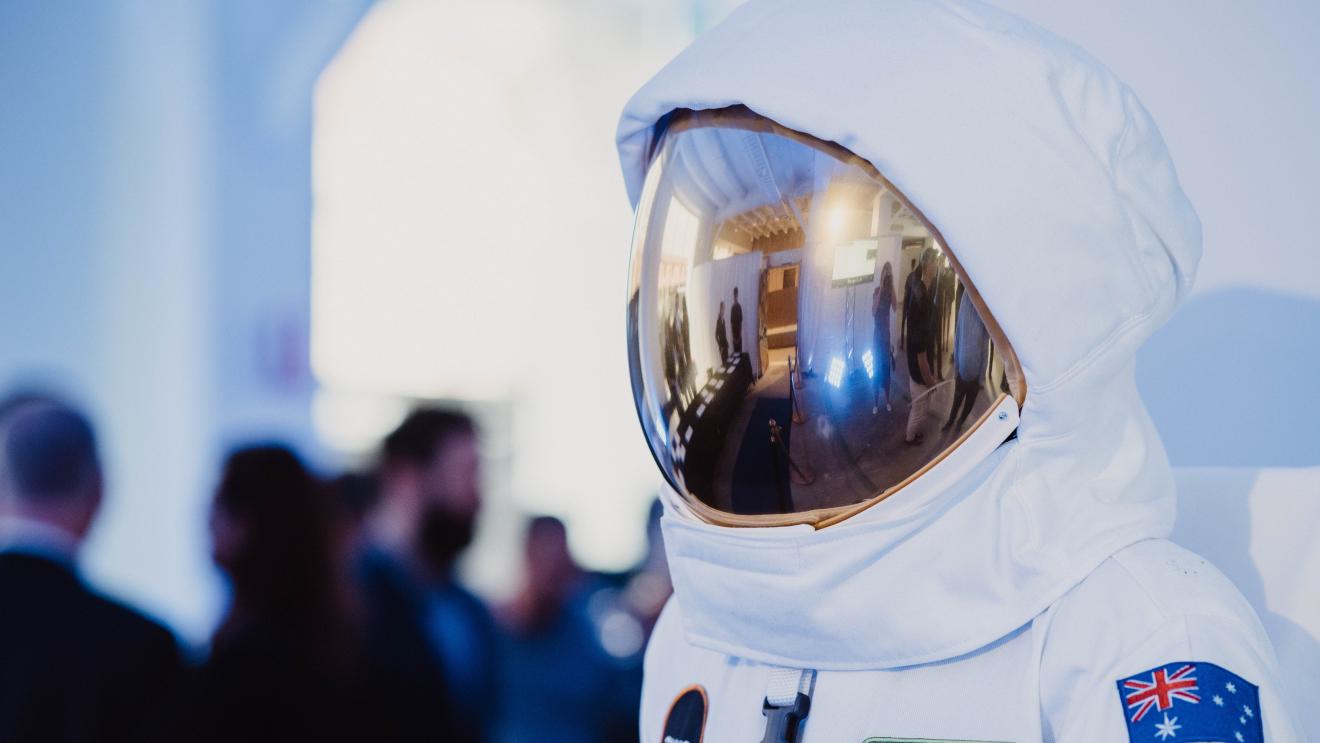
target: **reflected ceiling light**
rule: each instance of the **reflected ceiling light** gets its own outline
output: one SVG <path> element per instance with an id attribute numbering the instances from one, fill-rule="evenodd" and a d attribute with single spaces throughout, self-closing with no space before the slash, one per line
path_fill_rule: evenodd
<path id="1" fill-rule="evenodd" d="M 841 386 L 842 379 L 845 368 L 844 363 L 838 356 L 831 359 L 829 370 L 826 377 L 826 381 L 831 385 L 837 388 Z"/>
<path id="2" fill-rule="evenodd" d="M 845 211 L 842 207 L 833 207 L 829 212 L 827 226 L 828 232 L 832 238 L 837 239 L 841 234 L 846 223 L 847 215 Z"/>

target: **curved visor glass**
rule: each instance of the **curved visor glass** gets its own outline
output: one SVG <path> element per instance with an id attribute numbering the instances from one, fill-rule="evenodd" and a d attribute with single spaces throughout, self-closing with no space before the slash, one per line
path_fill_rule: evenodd
<path id="1" fill-rule="evenodd" d="M 786 129 L 746 111 L 682 112 L 671 119 L 652 160 L 636 215 L 628 309 L 629 352 L 635 400 L 653 454 L 672 486 L 705 515 L 828 514 L 875 499 L 899 488 L 959 442 L 1008 392 L 1017 372 L 994 323 L 982 320 L 979 297 L 962 282 L 957 264 L 929 222 L 869 164 L 839 147 Z"/>

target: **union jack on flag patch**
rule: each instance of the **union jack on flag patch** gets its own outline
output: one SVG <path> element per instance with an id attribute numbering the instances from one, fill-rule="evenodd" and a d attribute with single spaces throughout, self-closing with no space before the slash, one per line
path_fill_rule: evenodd
<path id="1" fill-rule="evenodd" d="M 1195 693 L 1198 689 L 1197 682 L 1193 674 L 1196 668 L 1195 664 L 1184 664 L 1171 673 L 1167 672 L 1167 667 L 1155 668 L 1147 680 L 1136 677 L 1124 680 L 1121 685 L 1127 692 L 1125 699 L 1129 710 L 1133 710 L 1131 718 L 1131 722 L 1140 722 L 1153 707 L 1157 707 L 1160 711 L 1170 709 L 1173 705 L 1174 700 L 1181 700 L 1197 704 L 1202 699 Z"/>
<path id="2" fill-rule="evenodd" d="M 1130 740 L 1146 743 L 1153 740 L 1223 741 L 1227 743 L 1262 743 L 1263 739 L 1258 687 L 1218 665 L 1201 662 L 1176 662 L 1148 670 L 1117 682 Z"/>

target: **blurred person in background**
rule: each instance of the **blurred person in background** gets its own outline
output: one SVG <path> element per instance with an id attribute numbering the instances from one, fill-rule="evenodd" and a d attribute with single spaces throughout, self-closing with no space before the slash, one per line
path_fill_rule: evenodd
<path id="1" fill-rule="evenodd" d="M 955 328 L 954 358 L 955 374 L 955 391 L 952 405 L 942 431 L 961 430 L 979 394 L 988 361 L 990 339 L 988 333 L 973 304 L 964 297 L 965 289 L 960 286 Z"/>
<path id="2" fill-rule="evenodd" d="M 904 298 L 904 318 L 911 402 L 904 441 L 909 444 L 918 444 L 925 438 L 921 428 L 929 411 L 931 390 L 938 381 L 932 368 L 932 356 L 937 308 L 934 299 L 934 283 L 937 273 L 936 251 L 928 247 L 922 254 L 918 271 L 909 276 Z"/>
<path id="3" fill-rule="evenodd" d="M 733 354 L 741 354 L 743 345 L 742 336 L 743 314 L 742 307 L 739 301 L 739 292 L 736 286 L 733 289 L 733 295 L 732 304 L 730 310 L 730 326 L 732 333 Z"/>
<path id="4" fill-rule="evenodd" d="M 25 395 L 0 403 L 0 742 L 21 743 L 28 741 L 83 743 L 172 740 L 167 723 L 182 670 L 176 643 L 166 628 L 93 591 L 80 578 L 75 565 L 77 554 L 92 526 L 102 498 L 103 481 L 94 433 L 85 415 L 52 397 Z"/>
<path id="5" fill-rule="evenodd" d="M 718 346 L 722 365 L 727 365 L 729 358 L 729 346 L 724 316 L 725 314 L 725 306 L 722 300 L 719 305 L 715 333 L 717 346 Z"/>
<path id="6" fill-rule="evenodd" d="M 363 737 L 361 700 L 356 678 L 358 642 L 339 540 L 343 537 L 334 503 L 292 451 L 278 444 L 239 449 L 228 458 L 215 497 L 210 523 L 213 557 L 232 585 L 232 602 L 213 638 L 211 656 L 202 671 L 198 691 L 197 739 L 218 741 L 357 740 Z"/>
<path id="7" fill-rule="evenodd" d="M 331 479 L 326 486 L 338 517 L 336 522 L 341 534 L 338 545 L 346 561 L 351 562 L 361 554 L 365 544 L 367 520 L 379 497 L 379 484 L 374 474 L 369 472 L 345 472 Z"/>
<path id="8" fill-rule="evenodd" d="M 873 360 L 875 371 L 873 379 L 874 389 L 873 415 L 878 414 L 882 392 L 886 411 L 892 411 L 890 388 L 893 354 L 891 336 L 890 319 L 896 305 L 892 265 L 887 261 L 882 268 L 880 280 L 873 292 L 872 310 L 873 316 Z"/>
<path id="9" fill-rule="evenodd" d="M 376 690 L 394 700 L 386 741 L 485 741 L 497 709 L 494 623 L 485 605 L 458 581 L 455 565 L 472 540 L 481 503 L 480 470 L 476 427 L 468 416 L 458 411 L 424 408 L 412 412 L 384 441 L 380 464 L 378 501 L 367 520 L 361 568 L 368 648 L 374 678 L 386 688 Z"/>
<path id="10" fill-rule="evenodd" d="M 662 502 L 657 498 L 652 502 L 648 515 L 646 530 L 646 554 L 631 572 L 624 591 L 624 601 L 630 612 L 640 623 L 645 636 L 649 636 L 673 590 L 672 581 L 664 548 L 661 520 L 663 512 Z"/>
<path id="11" fill-rule="evenodd" d="M 501 649 L 502 711 L 497 740 L 501 743 L 586 743 L 634 739 L 640 683 L 627 683 L 627 668 L 602 647 L 600 618 L 614 613 L 616 609 L 599 604 L 611 602 L 611 593 L 581 571 L 569 552 L 565 525 L 555 517 L 541 516 L 530 520 L 524 543 L 524 581 L 520 593 L 500 614 L 506 633 Z"/>
<path id="12" fill-rule="evenodd" d="M 936 311 L 933 332 L 933 370 L 938 380 L 947 378 L 945 363 L 950 355 L 948 347 L 949 336 L 955 321 L 957 292 L 959 288 L 954 271 L 947 263 L 939 262 L 933 289 Z"/>

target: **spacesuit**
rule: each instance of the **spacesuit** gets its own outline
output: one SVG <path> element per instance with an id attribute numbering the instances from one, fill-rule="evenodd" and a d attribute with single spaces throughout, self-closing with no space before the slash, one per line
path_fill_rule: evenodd
<path id="1" fill-rule="evenodd" d="M 626 104 L 617 144 L 637 220 L 630 273 L 628 333 L 634 396 L 646 441 L 669 484 L 662 523 L 674 590 L 647 649 L 640 736 L 649 743 L 752 741 L 1293 741 L 1302 739 L 1282 702 L 1276 658 L 1255 613 L 1227 579 L 1203 559 L 1165 540 L 1175 519 L 1171 469 L 1134 384 L 1134 352 L 1190 291 L 1200 251 L 1200 227 L 1155 125 L 1132 91 L 1083 51 L 1013 16 L 966 0 L 750 0 L 667 65 Z M 992 341 L 967 430 L 938 431 L 954 395 L 950 358 L 934 358 L 931 384 L 895 398 L 891 411 L 873 405 L 870 377 L 881 352 L 866 303 L 887 265 L 899 287 L 932 253 L 940 270 L 952 269 Z M 755 381 L 721 365 L 714 339 L 691 339 L 698 394 L 687 404 L 671 404 L 664 374 L 662 306 L 681 294 L 696 325 L 710 327 L 725 286 L 759 273 L 762 298 L 749 297 L 746 322 L 775 339 Z M 908 413 L 918 403 L 932 408 L 915 443 L 904 439 Z M 788 266 L 800 269 L 799 285 L 769 288 L 765 277 Z M 951 349 L 956 323 L 939 323 L 937 348 Z"/>

